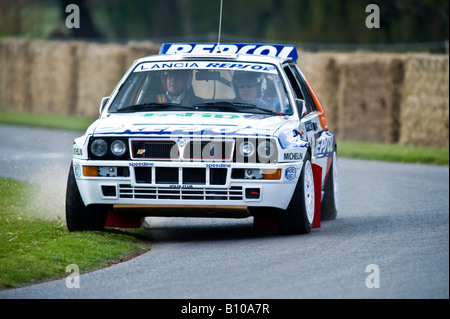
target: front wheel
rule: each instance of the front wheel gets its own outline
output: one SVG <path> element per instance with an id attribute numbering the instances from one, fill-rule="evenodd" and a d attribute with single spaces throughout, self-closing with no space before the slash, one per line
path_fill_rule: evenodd
<path id="1" fill-rule="evenodd" d="M 315 209 L 315 193 L 313 173 L 312 165 L 311 163 L 309 154 L 307 154 L 304 161 L 301 173 L 291 200 L 286 210 L 277 212 L 277 223 L 278 229 L 281 234 L 305 234 L 310 232 L 312 227 Z"/>
<path id="2" fill-rule="evenodd" d="M 99 230 L 103 229 L 106 221 L 107 211 L 100 206 L 93 205 L 85 206 L 81 197 L 74 175 L 73 164 L 71 164 L 68 176 L 66 195 L 66 203 L 65 207 L 66 215 L 66 221 L 69 231 Z"/>

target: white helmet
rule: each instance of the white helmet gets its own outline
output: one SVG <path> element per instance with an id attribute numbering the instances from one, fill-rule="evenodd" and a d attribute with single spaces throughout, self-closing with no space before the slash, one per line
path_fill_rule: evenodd
<path id="1" fill-rule="evenodd" d="M 232 82 L 232 86 L 235 93 L 236 97 L 239 97 L 239 92 L 238 88 L 247 87 L 252 87 L 256 85 L 258 94 L 257 98 L 261 98 L 263 97 L 267 87 L 267 83 L 265 78 L 263 74 L 258 72 L 240 71 L 235 71 L 233 75 Z"/>

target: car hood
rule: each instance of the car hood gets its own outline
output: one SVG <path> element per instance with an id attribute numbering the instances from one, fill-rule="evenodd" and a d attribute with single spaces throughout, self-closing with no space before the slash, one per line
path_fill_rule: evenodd
<path id="1" fill-rule="evenodd" d="M 247 135 L 252 136 L 273 136 L 283 126 L 289 123 L 292 125 L 295 121 L 286 116 L 277 116 L 241 113 L 205 112 L 155 112 L 153 113 L 113 114 L 98 119 L 90 129 L 90 133 L 94 135 L 175 135 L 179 136 L 183 135 L 196 136 L 208 135 L 237 136 Z"/>

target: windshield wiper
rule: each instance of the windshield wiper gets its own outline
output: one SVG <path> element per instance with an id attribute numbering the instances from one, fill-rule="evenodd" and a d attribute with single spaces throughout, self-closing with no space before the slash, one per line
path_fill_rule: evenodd
<path id="1" fill-rule="evenodd" d="M 257 105 L 249 103 L 239 102 L 217 101 L 219 102 L 209 102 L 196 104 L 192 105 L 197 109 L 202 108 L 217 108 L 223 110 L 231 110 L 241 112 L 245 112 L 249 110 L 247 109 L 252 109 L 264 112 L 265 113 L 275 115 L 279 115 L 279 113 L 277 113 L 271 110 L 258 107 Z"/>
<path id="2" fill-rule="evenodd" d="M 154 102 L 150 103 L 146 103 L 128 106 L 114 111 L 120 113 L 132 112 L 136 112 L 149 110 L 162 109 L 187 109 L 192 110 L 193 108 L 192 106 L 180 104 L 172 103 L 158 103 Z"/>

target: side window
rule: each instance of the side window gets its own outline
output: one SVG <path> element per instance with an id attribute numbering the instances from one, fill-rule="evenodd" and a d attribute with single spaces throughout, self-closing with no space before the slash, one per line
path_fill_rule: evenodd
<path id="1" fill-rule="evenodd" d="M 289 65 L 300 87 L 302 92 L 305 97 L 306 104 L 308 111 L 309 112 L 316 111 L 317 109 L 315 105 L 312 97 L 304 80 L 304 78 L 299 69 L 297 65 Z"/>
<path id="2" fill-rule="evenodd" d="M 287 76 L 296 99 L 304 99 L 303 96 L 303 95 L 297 81 L 296 80 L 294 75 L 291 70 L 289 66 L 285 66 L 284 69 L 285 73 Z"/>

